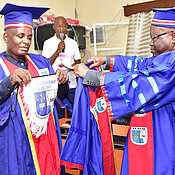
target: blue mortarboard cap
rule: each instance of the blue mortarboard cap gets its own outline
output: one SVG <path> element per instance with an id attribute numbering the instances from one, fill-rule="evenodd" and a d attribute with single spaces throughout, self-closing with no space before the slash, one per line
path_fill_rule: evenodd
<path id="1" fill-rule="evenodd" d="M 154 11 L 152 12 L 155 12 L 155 14 L 152 20 L 151 25 L 162 26 L 162 27 L 175 28 L 175 8 L 156 8 L 152 10 Z"/>
<path id="2" fill-rule="evenodd" d="M 25 27 L 32 28 L 33 26 L 33 19 L 39 19 L 39 18 L 42 14 L 48 10 L 49 10 L 49 8 L 41 7 L 20 6 L 8 3 L 6 3 L 2 10 L 1 9 L 0 14 L 4 15 L 4 21 L 5 19 L 4 26 L 4 31 L 5 29 L 14 28 Z"/>

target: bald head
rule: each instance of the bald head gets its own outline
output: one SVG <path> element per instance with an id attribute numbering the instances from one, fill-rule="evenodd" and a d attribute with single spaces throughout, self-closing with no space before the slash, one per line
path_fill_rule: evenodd
<path id="1" fill-rule="evenodd" d="M 60 21 L 61 21 L 66 24 L 67 24 L 67 23 L 66 19 L 62 16 L 59 16 L 55 18 L 54 23 L 54 24 L 59 22 Z"/>
<path id="2" fill-rule="evenodd" d="M 57 38 L 61 39 L 60 38 L 60 33 L 63 33 L 64 35 L 64 37 L 67 31 L 67 23 L 66 19 L 62 16 L 59 16 L 55 18 L 53 28 L 55 30 Z"/>

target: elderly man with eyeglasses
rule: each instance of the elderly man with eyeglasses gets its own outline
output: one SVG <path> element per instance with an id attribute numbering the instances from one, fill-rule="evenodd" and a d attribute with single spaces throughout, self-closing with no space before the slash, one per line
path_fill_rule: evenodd
<path id="1" fill-rule="evenodd" d="M 137 175 L 141 174 L 168 175 L 175 175 L 175 50 L 175 9 L 161 8 L 163 9 L 152 9 L 156 12 L 151 23 L 150 33 L 151 37 L 150 45 L 153 56 L 149 58 L 140 58 L 136 56 L 123 56 L 119 55 L 105 56 L 96 56 L 92 57 L 87 61 L 89 62 L 93 61 L 89 68 L 82 64 L 76 65 L 74 69 L 75 75 L 84 78 L 83 83 L 85 85 L 101 89 L 106 102 L 109 116 L 111 120 L 119 118 L 133 112 L 124 154 L 121 174 L 124 175 L 133 174 Z M 102 72 L 90 69 L 99 65 L 103 65 L 105 69 L 110 69 L 110 72 Z"/>

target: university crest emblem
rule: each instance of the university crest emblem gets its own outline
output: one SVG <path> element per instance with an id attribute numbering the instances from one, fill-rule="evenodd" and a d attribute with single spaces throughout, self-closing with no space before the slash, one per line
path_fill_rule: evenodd
<path id="1" fill-rule="evenodd" d="M 132 143 L 136 144 L 137 145 L 145 145 L 147 142 L 147 128 L 145 127 L 131 127 L 131 139 Z"/>
<path id="2" fill-rule="evenodd" d="M 36 103 L 36 108 L 37 116 L 43 118 L 43 117 L 46 118 L 48 114 L 49 116 L 51 109 L 50 103 L 47 96 L 46 97 L 46 93 L 45 91 L 43 92 L 39 92 L 34 94 Z"/>
<path id="3" fill-rule="evenodd" d="M 97 99 L 96 100 L 96 108 L 99 113 L 101 113 L 105 111 L 106 109 L 106 103 L 104 97 L 102 97 Z"/>

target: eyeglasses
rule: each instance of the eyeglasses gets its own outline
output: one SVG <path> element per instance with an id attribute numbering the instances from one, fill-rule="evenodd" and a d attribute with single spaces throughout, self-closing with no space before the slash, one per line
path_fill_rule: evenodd
<path id="1" fill-rule="evenodd" d="M 156 35 L 158 36 L 151 37 L 151 41 L 154 42 L 155 40 L 156 39 L 157 39 L 161 36 L 165 35 L 169 33 L 173 33 L 175 31 L 170 31 L 160 34 Z"/>

